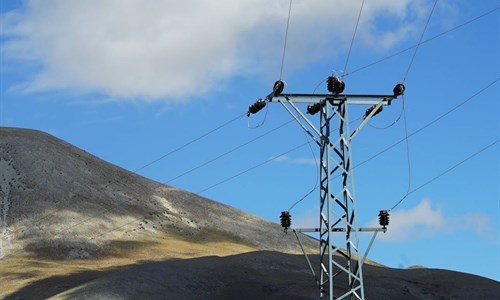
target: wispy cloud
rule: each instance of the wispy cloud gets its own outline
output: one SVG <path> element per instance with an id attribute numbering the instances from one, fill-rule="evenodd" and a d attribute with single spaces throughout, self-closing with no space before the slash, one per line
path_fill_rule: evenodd
<path id="1" fill-rule="evenodd" d="M 451 228 L 452 228 L 451 232 L 455 233 L 457 232 L 470 231 L 484 241 L 491 242 L 498 244 L 500 243 L 499 236 L 498 226 L 494 226 L 493 222 L 487 214 L 480 212 L 471 212 L 466 214 L 450 218 Z"/>
<path id="2" fill-rule="evenodd" d="M 120 99 L 140 99 L 146 101 L 178 101 L 216 89 L 234 75 L 260 75 L 276 77 L 280 58 L 288 1 L 244 0 L 167 1 L 163 0 L 115 0 L 103 1 L 26 0 L 22 9 L 2 15 L 1 22 L 3 41 L 2 53 L 6 59 L 31 63 L 35 72 L 17 87 L 23 91 L 63 90 L 99 92 Z M 290 70 L 345 50 L 351 37 L 359 7 L 358 1 L 328 1 L 310 0 L 294 2 L 290 34 L 286 68 Z M 405 39 L 411 37 L 422 18 L 418 12 L 429 3 L 415 0 L 380 0 L 368 2 L 363 13 L 358 45 L 376 48 L 388 48 Z M 391 20 L 393 26 L 384 26 L 382 15 Z"/>
<path id="3" fill-rule="evenodd" d="M 114 116 L 104 117 L 100 118 L 100 117 L 93 116 L 93 117 L 82 122 L 83 125 L 99 124 L 110 123 L 116 122 L 124 119 L 124 117 L 122 116 Z"/>
<path id="4" fill-rule="evenodd" d="M 297 157 L 297 158 L 284 155 L 279 157 L 278 157 L 274 160 L 277 162 L 285 162 L 294 164 L 305 165 L 315 165 L 315 166 L 319 165 L 319 160 L 314 158 L 301 157 Z"/>
<path id="5" fill-rule="evenodd" d="M 432 236 L 436 234 L 445 227 L 446 221 L 441 208 L 433 206 L 430 200 L 424 199 L 419 204 L 412 208 L 407 210 L 396 210 L 391 212 L 390 217 L 390 225 L 387 232 L 384 234 L 380 235 L 380 240 L 390 242 L 402 241 L 420 239 Z M 378 220 L 374 219 L 369 223 L 368 227 L 373 227 L 378 226 Z"/>
<path id="6" fill-rule="evenodd" d="M 315 228 L 319 226 L 319 206 L 317 205 L 305 210 L 298 215 L 294 218 L 292 216 L 292 224 L 294 228 Z"/>
<path id="7" fill-rule="evenodd" d="M 487 241 L 495 243 L 499 243 L 498 229 L 494 226 L 492 221 L 487 214 L 479 212 L 472 212 L 461 215 L 445 215 L 441 207 L 432 204 L 429 199 L 424 199 L 414 207 L 407 210 L 396 210 L 390 213 L 390 223 L 388 230 L 385 234 L 379 235 L 379 240 L 387 242 L 398 242 L 410 240 L 423 239 L 438 235 L 451 235 L 459 233 L 470 232 L 478 238 Z M 375 217 L 367 226 L 371 227 L 378 226 L 378 221 Z"/>

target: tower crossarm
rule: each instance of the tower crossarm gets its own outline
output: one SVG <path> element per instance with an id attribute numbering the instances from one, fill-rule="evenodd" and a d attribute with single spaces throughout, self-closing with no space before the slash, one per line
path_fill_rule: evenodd
<path id="1" fill-rule="evenodd" d="M 274 84 L 273 91 L 266 97 L 249 106 L 248 115 L 256 113 L 269 103 L 280 103 L 309 136 L 316 142 L 320 149 L 319 186 L 319 228 L 292 229 L 294 233 L 298 232 L 319 234 L 319 268 L 315 271 L 305 251 L 306 259 L 318 286 L 320 299 L 350 299 L 365 300 L 362 267 L 378 232 L 386 232 L 389 221 L 388 211 L 380 211 L 379 216 L 380 227 L 362 228 L 357 226 L 357 213 L 354 183 L 351 143 L 353 139 L 372 117 L 378 114 L 394 100 L 404 93 L 404 84 L 397 84 L 393 90 L 393 94 L 342 94 L 346 85 L 339 77 L 331 76 L 327 79 L 328 94 L 282 93 L 285 85 L 281 80 Z M 348 110 L 351 105 L 363 105 L 368 107 L 359 125 L 351 132 Z M 372 238 L 365 252 L 360 250 L 358 234 L 362 232 L 373 232 Z M 292 226 L 289 211 L 283 211 L 281 223 L 286 230 Z M 320 118 L 318 127 L 308 117 L 318 113 Z M 348 287 L 347 292 L 339 288 L 341 280 Z M 307 104 L 306 113 L 300 109 L 300 104 Z M 339 127 L 333 129 L 335 120 Z M 338 135 L 334 138 L 333 131 L 337 131 Z"/>

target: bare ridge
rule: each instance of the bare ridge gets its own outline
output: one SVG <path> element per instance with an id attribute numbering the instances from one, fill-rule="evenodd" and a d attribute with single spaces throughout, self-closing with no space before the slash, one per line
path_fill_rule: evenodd
<path id="1" fill-rule="evenodd" d="M 293 233 L 285 234 L 281 226 L 237 209 L 173 187 L 161 184 L 106 162 L 47 133 L 26 129 L 0 127 L 0 298 L 11 299 L 293 299 L 317 299 L 319 292 Z M 425 268 L 414 268 L 406 270 L 393 269 L 372 263 L 363 266 L 366 299 L 499 299 L 500 286 L 497 281 L 463 273 Z M 302 235 L 301 240 L 315 269 L 318 265 L 318 241 Z M 348 287 L 336 285 L 336 290 L 341 292 Z"/>

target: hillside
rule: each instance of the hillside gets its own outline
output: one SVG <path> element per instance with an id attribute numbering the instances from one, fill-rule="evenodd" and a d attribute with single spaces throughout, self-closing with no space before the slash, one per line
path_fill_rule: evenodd
<path id="1" fill-rule="evenodd" d="M 172 299 L 317 299 L 317 289 L 293 234 L 285 234 L 280 226 L 234 208 L 170 186 L 163 185 L 115 166 L 46 133 L 26 129 L 0 128 L 0 276 L 2 280 L 0 296 L 9 299 L 74 299 L 102 298 L 111 299 L 135 299 L 139 298 Z M 365 290 L 370 299 L 499 299 L 500 287 L 498 282 L 471 275 L 448 271 L 427 269 L 397 270 L 374 265 L 365 265 Z M 318 246 L 316 241 L 303 235 L 302 241 L 309 253 L 316 253 Z"/>

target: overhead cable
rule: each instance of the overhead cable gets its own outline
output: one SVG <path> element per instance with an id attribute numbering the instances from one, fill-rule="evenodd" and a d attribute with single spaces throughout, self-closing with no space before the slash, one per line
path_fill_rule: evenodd
<path id="1" fill-rule="evenodd" d="M 359 12 L 357 20 L 353 34 L 350 44 L 349 48 L 348 53 L 344 67 L 343 71 L 342 69 L 343 74 L 347 73 L 347 67 L 351 53 L 353 45 L 357 31 L 361 16 L 365 1 L 366 0 L 362 0 L 361 6 Z"/>
<path id="2" fill-rule="evenodd" d="M 292 0 L 289 1 L 289 6 L 288 15 L 285 33 L 284 45 L 283 47 L 281 64 L 280 73 L 279 79 L 282 80 L 282 78 L 284 66 L 285 57 L 287 45 L 288 35 L 290 20 L 292 5 Z"/>
<path id="3" fill-rule="evenodd" d="M 404 138 L 360 163 L 356 164 L 353 168 L 356 168 L 370 161 L 393 148 L 401 143 L 406 141 L 409 138 L 425 129 L 434 124 L 457 109 L 477 96 L 495 84 L 500 78 L 499 77 L 468 98 L 452 108 L 432 121 L 415 131 L 409 134 Z M 283 153 L 279 155 L 269 159 L 259 164 L 249 168 L 239 173 L 229 177 L 221 181 L 196 193 L 198 194 L 229 181 L 246 173 L 250 172 L 250 171 L 268 163 L 295 150 L 308 144 L 308 142 L 306 142 Z"/>
<path id="4" fill-rule="evenodd" d="M 420 44 L 421 45 L 443 36 L 449 33 L 467 25 L 482 18 L 487 16 L 499 10 L 500 10 L 500 6 L 499 6 L 478 16 L 458 25 L 451 28 L 443 32 L 425 40 L 418 44 L 413 45 L 407 48 L 394 53 L 383 58 L 358 68 L 350 72 L 343 75 L 343 77 L 347 76 L 378 64 L 392 58 L 402 54 L 416 47 Z"/>
<path id="5" fill-rule="evenodd" d="M 246 113 L 239 115 L 228 121 L 207 132 L 192 140 L 184 144 L 154 160 L 134 170 L 134 172 L 137 172 L 147 167 L 152 165 L 165 158 L 183 149 L 192 144 L 213 133 L 232 123 L 242 117 L 246 115 Z"/>
<path id="6" fill-rule="evenodd" d="M 464 163 L 483 152 L 489 148 L 493 147 L 493 146 L 499 142 L 500 142 L 500 140 L 497 140 L 493 142 L 482 148 L 476 152 L 470 155 L 461 161 L 455 164 L 444 171 L 438 175 L 435 176 L 429 180 L 417 187 L 410 191 L 407 195 L 409 195 L 417 191 L 427 185 L 431 183 L 450 172 Z M 406 197 L 401 199 L 389 210 L 391 211 L 395 209 L 397 207 L 403 202 Z"/>
<path id="7" fill-rule="evenodd" d="M 215 157 L 196 166 L 180 174 L 165 182 L 165 184 L 167 184 L 184 176 L 211 163 L 243 147 L 248 145 L 257 140 L 293 122 L 294 120 L 292 119 L 256 137 L 225 152 Z"/>
<path id="8" fill-rule="evenodd" d="M 406 140 L 434 124 L 464 105 L 497 83 L 500 78 L 497 78 L 481 89 L 474 94 L 425 125 L 413 132 L 408 134 L 407 138 L 401 140 L 382 150 L 376 154 L 361 162 L 353 166 L 353 170 L 374 159 L 384 153 L 390 150 Z M 241 172 L 202 190 L 197 193 L 198 194 L 229 181 L 251 171 L 276 159 L 307 145 L 309 141 L 289 150 L 277 156 L 272 157 L 261 163 L 245 170 Z M 415 192 L 435 180 L 444 175 L 473 157 L 476 156 L 485 150 L 491 147 L 498 142 L 498 140 L 493 143 L 483 148 L 479 151 L 468 157 L 457 164 L 451 167 L 444 172 L 416 188 L 415 188 L 407 193 L 409 195 Z M 41 221 L 61 210 L 63 208 L 58 208 L 32 222 L 31 224 Z M 319 187 L 316 187 L 310 191 L 298 201 L 293 204 L 289 210 L 290 210 L 303 200 Z M 79 222 L 78 225 L 85 223 L 103 214 L 99 213 L 85 220 L 85 222 Z M 129 222 L 110 231 L 114 231 L 131 223 Z M 20 231 L 21 227 L 11 232 L 11 234 Z M 133 200 L 123 201 L 123 205 L 129 203 Z M 7 239 L 10 235 L 6 237 L 2 237 L 2 240 Z M 74 226 L 72 226 L 62 230 L 65 231 Z M 396 204 L 391 210 L 400 205 Z M 399 200 L 401 203 L 404 198 Z M 106 209 L 104 210 L 108 211 L 110 210 Z"/>
<path id="9" fill-rule="evenodd" d="M 422 43 L 423 38 L 434 11 L 438 0 L 435 0 L 434 4 L 430 12 L 426 23 L 420 37 L 418 42 L 415 48 L 415 50 L 413 54 L 403 79 L 402 83 L 404 84 L 411 68 L 413 64 L 415 58 L 419 48 Z"/>
<path id="10" fill-rule="evenodd" d="M 493 81 L 465 100 L 455 106 L 438 117 L 420 128 L 409 134 L 404 138 L 395 143 L 388 147 L 382 150 L 376 154 L 358 164 L 354 168 L 360 166 L 368 162 L 391 149 L 403 142 L 407 139 L 415 135 L 425 129 L 429 127 L 439 121 L 446 116 L 450 114 L 465 104 L 470 101 L 483 92 L 492 86 L 500 80 L 500 78 L 498 78 Z"/>
<path id="11" fill-rule="evenodd" d="M 251 171 L 268 163 L 286 155 L 287 154 L 305 146 L 309 144 L 309 141 L 306 142 L 286 151 L 276 156 L 270 158 L 262 162 L 247 169 L 236 174 L 216 183 L 201 190 L 197 192 L 196 193 L 196 194 L 200 194 L 215 187 L 227 182 L 233 179 Z"/>

